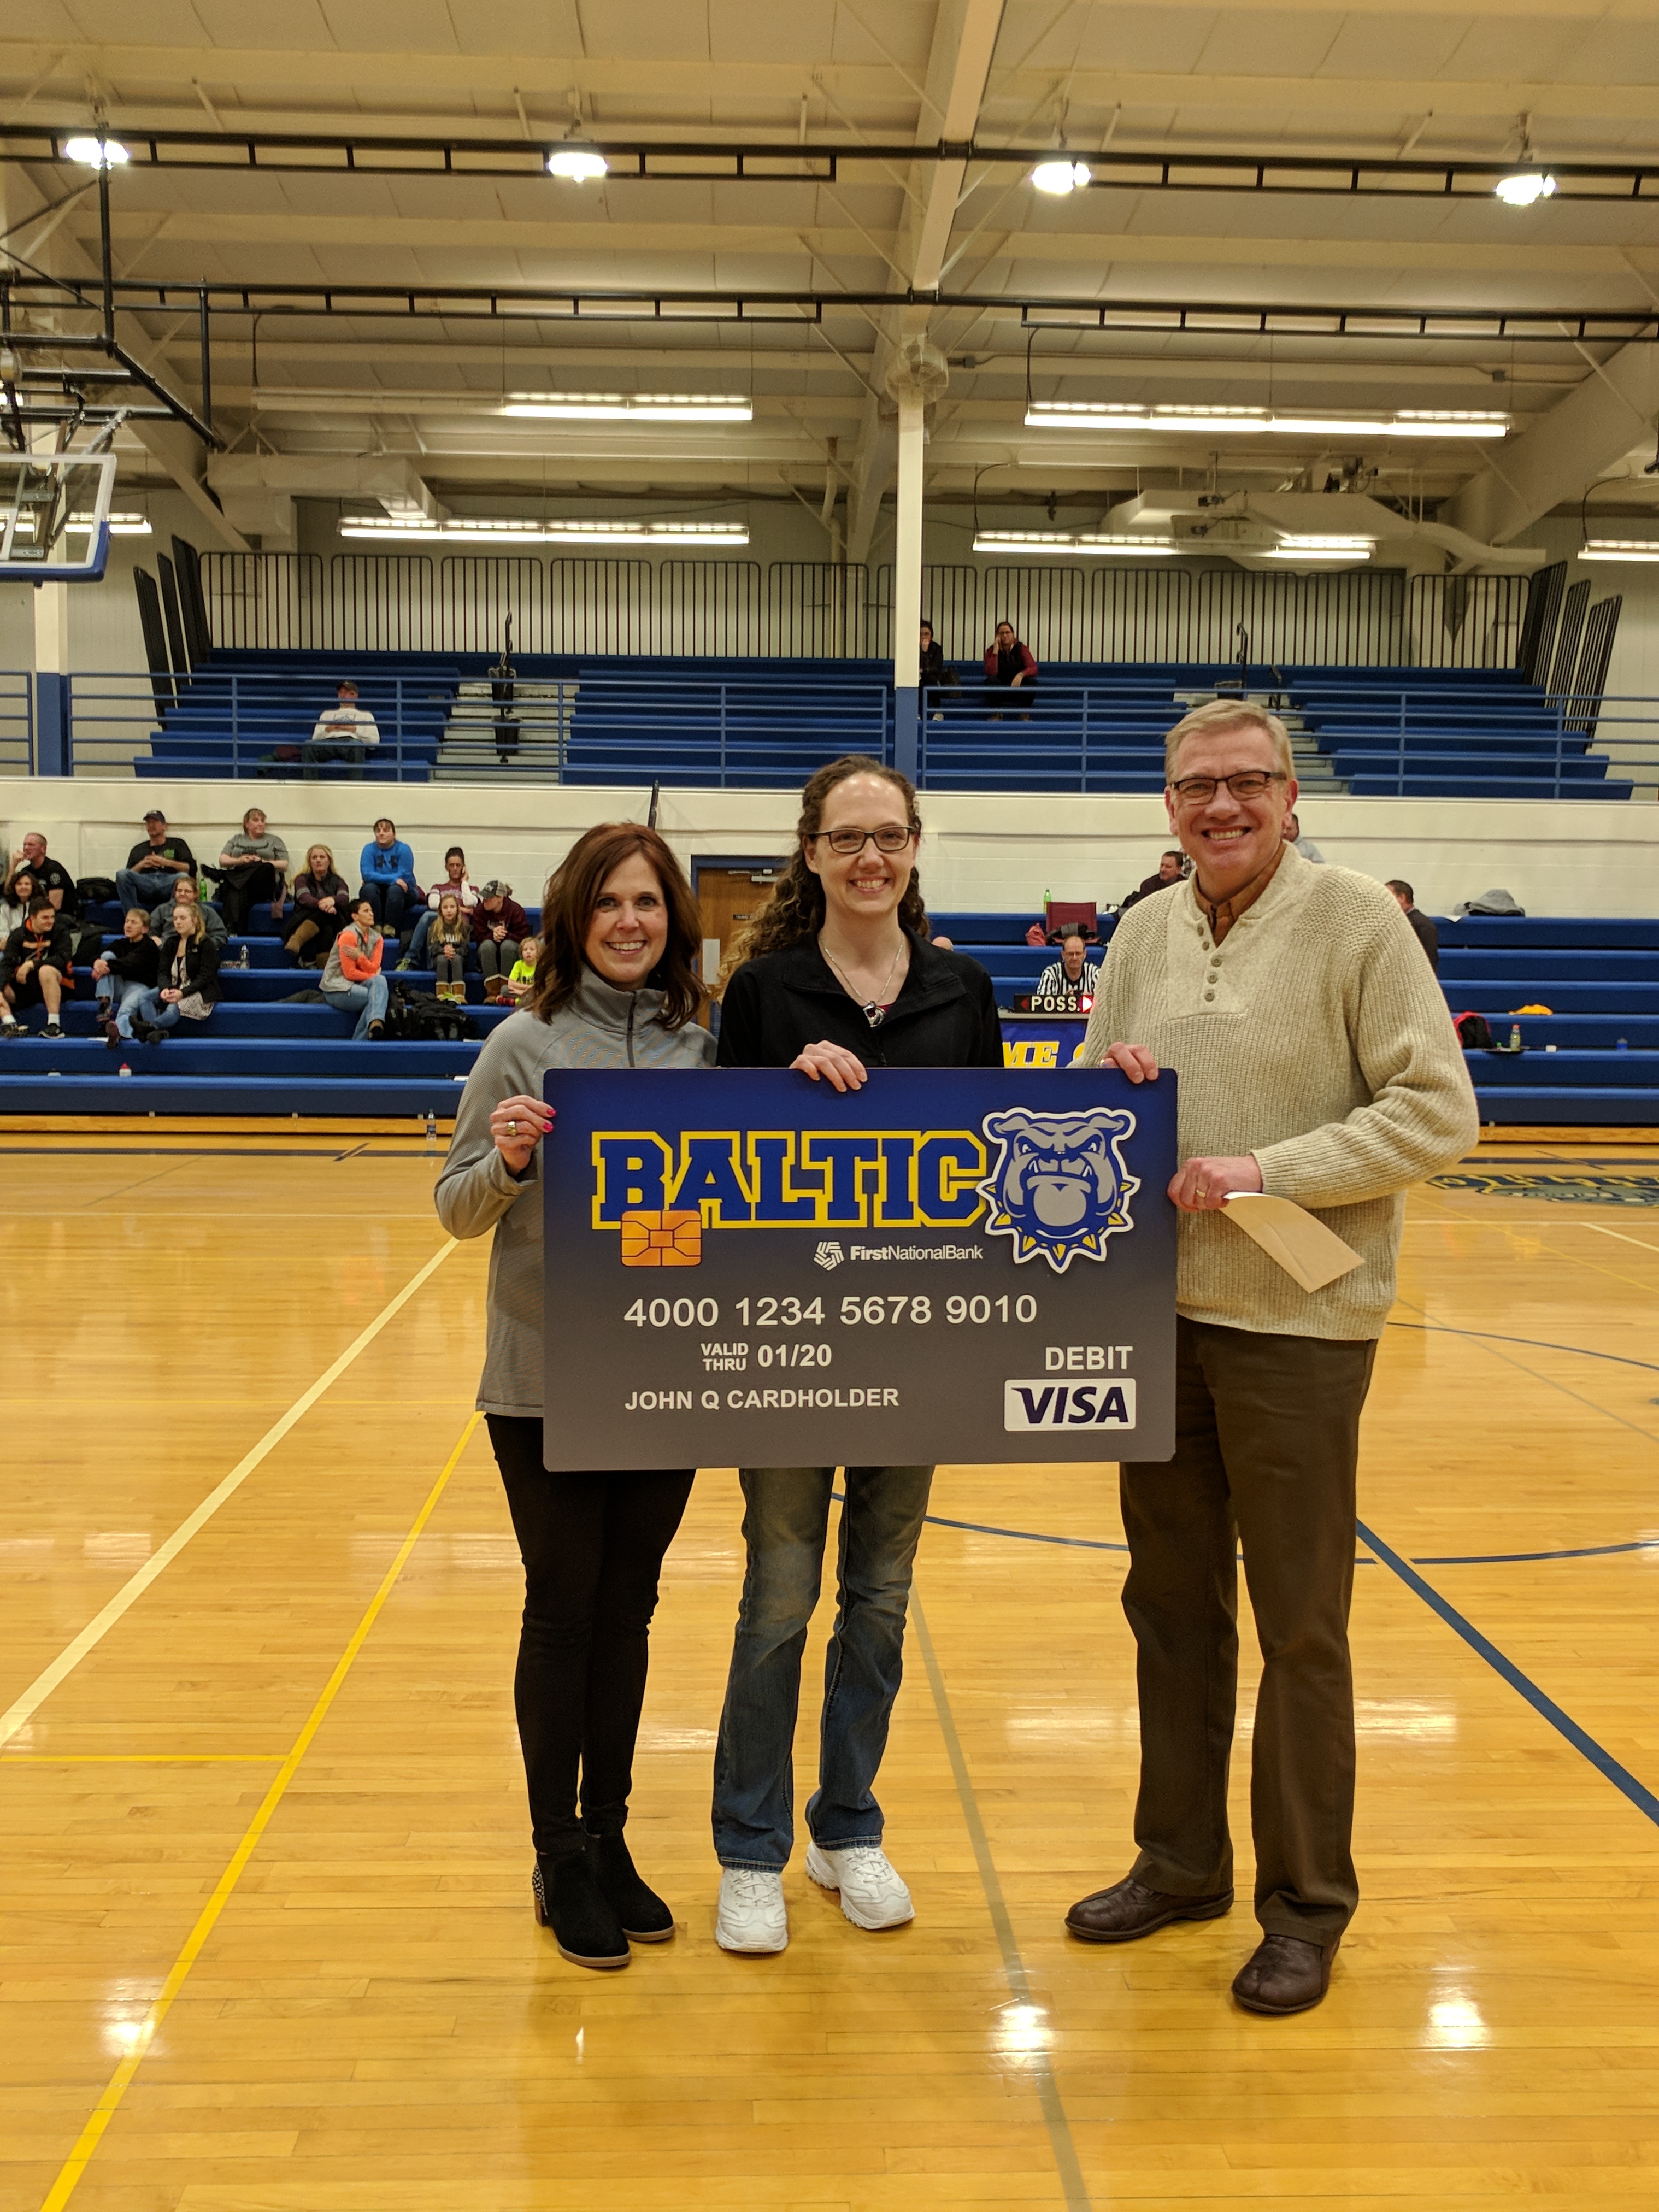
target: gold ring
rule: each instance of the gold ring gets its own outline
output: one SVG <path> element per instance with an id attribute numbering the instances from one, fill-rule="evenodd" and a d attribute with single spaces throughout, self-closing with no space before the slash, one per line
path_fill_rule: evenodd
<path id="1" fill-rule="evenodd" d="M 507 1131 L 509 1136 L 515 1137 L 519 1134 L 519 1125 L 516 1120 L 507 1121 Z"/>

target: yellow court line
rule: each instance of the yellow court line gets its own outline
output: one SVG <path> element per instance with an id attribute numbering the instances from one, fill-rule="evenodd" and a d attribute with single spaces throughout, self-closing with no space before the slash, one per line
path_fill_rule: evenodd
<path id="1" fill-rule="evenodd" d="M 471 1415 L 263 1801 L 250 1822 L 138 2030 L 132 2049 L 120 2062 L 42 2205 L 41 2212 L 58 2212 L 67 2204 L 145 2056 L 337 1696 L 481 1419 L 476 1411 Z"/>
<path id="2" fill-rule="evenodd" d="M 449 1238 L 330 1366 L 294 1403 L 99 1613 L 0 1717 L 0 1746 L 9 1741 L 173 1561 L 199 1531 L 431 1277 L 457 1246 L 454 1238 Z"/>

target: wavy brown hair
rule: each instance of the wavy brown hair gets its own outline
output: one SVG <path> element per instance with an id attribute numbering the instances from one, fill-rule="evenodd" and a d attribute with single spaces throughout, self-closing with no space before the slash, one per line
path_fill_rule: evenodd
<path id="1" fill-rule="evenodd" d="M 821 878 L 806 866 L 806 842 L 820 831 L 828 794 L 840 783 L 855 775 L 871 775 L 891 784 L 902 797 L 905 821 L 918 833 L 921 827 L 915 787 L 902 774 L 866 756 L 844 756 L 817 771 L 803 788 L 795 852 L 770 896 L 721 965 L 723 976 L 744 959 L 760 957 L 817 935 L 825 919 L 826 902 Z M 917 873 L 914 869 L 897 911 L 901 927 L 925 940 L 931 934 Z"/>
<path id="2" fill-rule="evenodd" d="M 638 854 L 655 872 L 667 909 L 669 935 L 662 958 L 647 979 L 647 986 L 662 993 L 661 1024 L 671 1031 L 683 1027 L 698 1013 L 705 994 L 694 967 L 701 948 L 701 926 L 695 898 L 676 856 L 657 830 L 633 822 L 597 824 L 578 840 L 545 886 L 541 921 L 541 947 L 531 988 L 522 1004 L 545 1022 L 571 1000 L 586 969 L 584 945 L 605 883 L 619 865 Z"/>

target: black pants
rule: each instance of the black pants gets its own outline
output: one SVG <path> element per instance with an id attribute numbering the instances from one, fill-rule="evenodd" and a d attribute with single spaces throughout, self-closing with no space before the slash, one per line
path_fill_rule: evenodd
<path id="1" fill-rule="evenodd" d="M 1178 1323 L 1176 1453 L 1170 1462 L 1122 1465 L 1120 1495 L 1132 1561 L 1121 1601 L 1136 1639 L 1141 1752 L 1133 1877 L 1165 1893 L 1203 1897 L 1232 1887 L 1232 1856 L 1227 1815 L 1228 1770 L 1234 1732 L 1237 1661 L 1236 1543 L 1240 1544 L 1264 1664 L 1253 1731 L 1251 1804 L 1257 1917 L 1265 1931 L 1328 1944 L 1342 1933 L 1358 1901 L 1351 1846 L 1354 1786 L 1354 1722 L 1347 1627 L 1353 1571 L 1358 1425 L 1376 1343 L 1267 1334 L 1181 1320 Z"/>
<path id="2" fill-rule="evenodd" d="M 364 880 L 360 886 L 357 901 L 368 900 L 371 904 L 377 925 L 397 934 L 401 931 L 404 911 L 411 895 L 401 879 L 387 880 L 375 878 Z"/>
<path id="3" fill-rule="evenodd" d="M 592 1833 L 619 1833 L 626 1820 L 632 1763 L 647 1674 L 649 1623 L 656 1606 L 660 1563 L 681 1522 L 695 1472 L 553 1473 L 543 1466 L 541 1420 L 489 1414 L 487 1420 L 526 1571 L 526 1592 L 515 1680 L 515 1707 L 526 1773 L 535 1849 L 543 1854 L 568 1849 L 585 1825 Z"/>
<path id="4" fill-rule="evenodd" d="M 258 860 L 251 866 L 228 872 L 216 899 L 229 933 L 240 935 L 245 929 L 248 914 L 253 905 L 262 902 L 268 904 L 282 896 L 282 879 L 270 864 Z"/>

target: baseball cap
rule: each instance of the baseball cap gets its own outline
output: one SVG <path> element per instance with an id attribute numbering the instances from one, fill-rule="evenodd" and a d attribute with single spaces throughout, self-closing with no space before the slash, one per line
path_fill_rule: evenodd
<path id="1" fill-rule="evenodd" d="M 143 819 L 147 822 L 154 820 L 165 821 L 167 817 L 163 811 L 159 808 L 152 808 L 145 811 Z"/>

